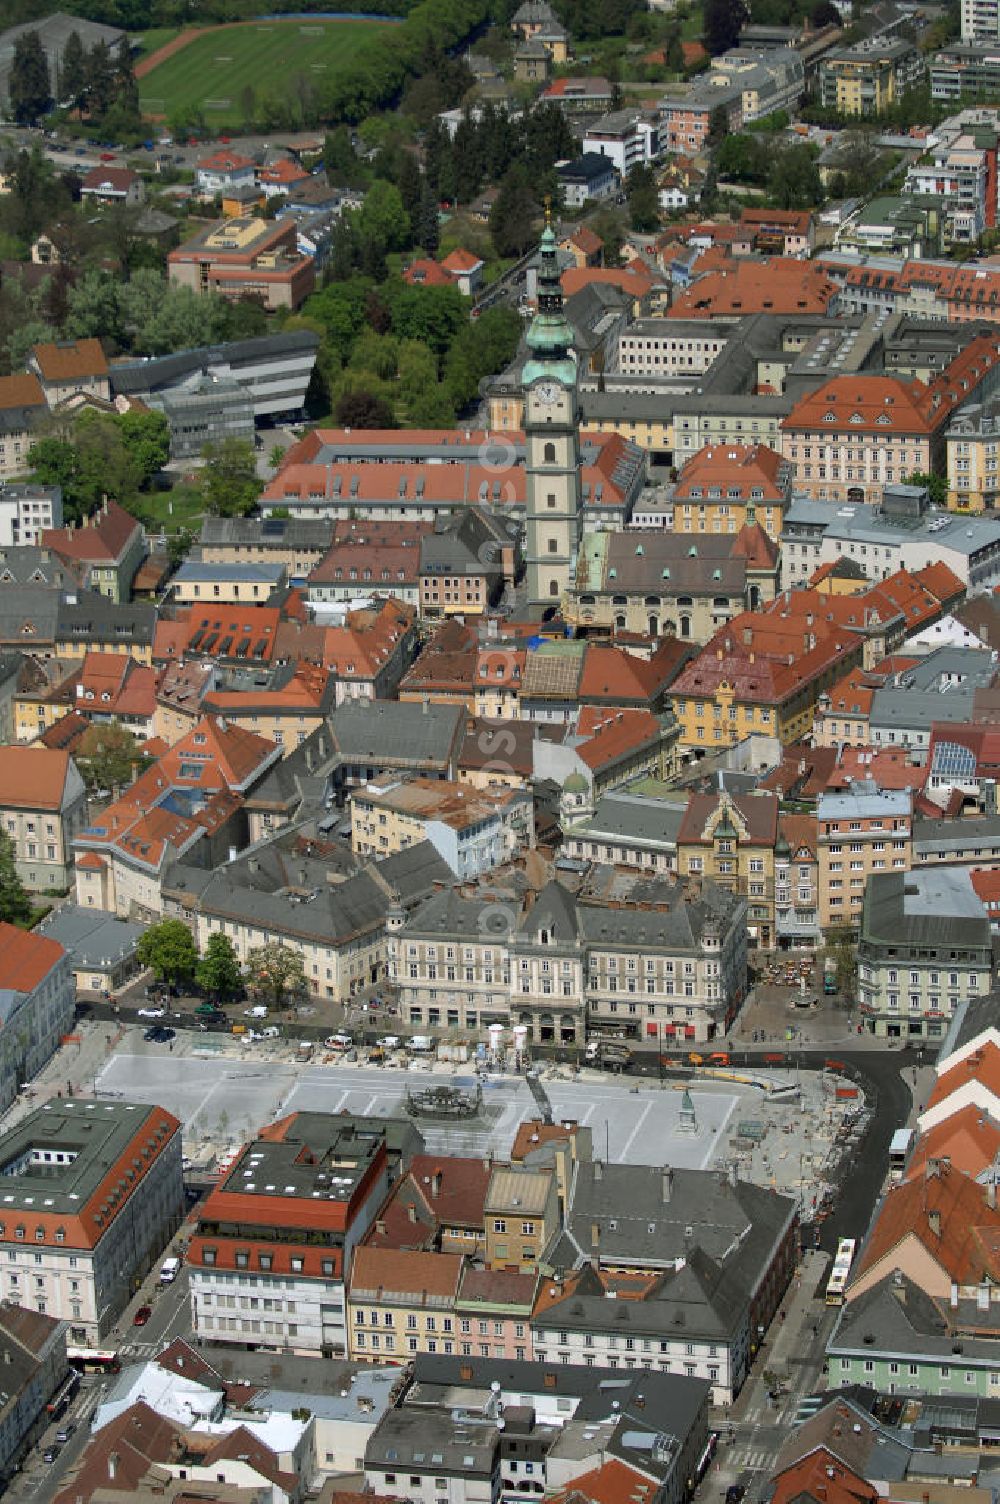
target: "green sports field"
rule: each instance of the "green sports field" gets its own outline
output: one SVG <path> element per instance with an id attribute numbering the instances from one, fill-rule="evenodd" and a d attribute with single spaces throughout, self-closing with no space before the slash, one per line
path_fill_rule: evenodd
<path id="1" fill-rule="evenodd" d="M 379 23 L 364 21 L 324 21 L 320 19 L 242 23 L 212 29 L 197 36 L 140 78 L 140 102 L 144 114 L 167 119 L 178 113 L 202 111 L 207 126 L 233 127 L 244 120 L 243 92 L 249 84 L 259 98 L 285 93 L 299 76 L 320 87 L 328 70 L 348 64 L 361 42 L 376 28 L 389 29 Z"/>

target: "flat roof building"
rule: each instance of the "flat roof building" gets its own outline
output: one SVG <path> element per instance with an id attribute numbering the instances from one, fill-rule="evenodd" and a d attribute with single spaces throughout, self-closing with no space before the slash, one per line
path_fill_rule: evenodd
<path id="1" fill-rule="evenodd" d="M 49 1102 L 24 1118 L 0 1138 L 0 1237 L 6 1292 L 43 1314 L 67 1320 L 72 1342 L 97 1344 L 115 1324 L 135 1289 L 135 1282 L 148 1272 L 177 1228 L 183 1213 L 180 1122 L 164 1109 L 120 1101 L 111 1102 L 74 1098 Z"/>

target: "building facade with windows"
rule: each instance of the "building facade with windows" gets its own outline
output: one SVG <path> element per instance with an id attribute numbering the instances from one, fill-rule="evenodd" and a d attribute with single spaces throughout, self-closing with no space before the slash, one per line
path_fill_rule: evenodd
<path id="1" fill-rule="evenodd" d="M 940 1041 L 961 1002 L 988 994 L 992 976 L 991 922 L 984 903 L 974 889 L 968 869 L 919 870 L 871 875 L 862 910 L 858 954 L 860 1008 L 868 1030 L 881 1038 Z"/>
<path id="2" fill-rule="evenodd" d="M 819 923 L 824 931 L 860 922 L 869 876 L 906 872 L 911 866 L 912 792 L 879 790 L 876 785 L 857 783 L 850 792 L 824 794 L 817 803 L 819 891 Z"/>
<path id="3" fill-rule="evenodd" d="M 0 748 L 0 820 L 13 843 L 18 874 L 25 886 L 34 891 L 49 889 L 63 890 L 69 886 L 72 869 L 71 843 L 86 825 L 86 790 L 82 777 L 68 752 L 39 747 L 7 746 Z"/>
<path id="4" fill-rule="evenodd" d="M 3 1298 L 68 1322 L 70 1342 L 97 1345 L 117 1323 L 140 1279 L 148 1272 L 179 1225 L 183 1214 L 180 1122 L 161 1108 L 122 1102 L 92 1101 L 79 1097 L 52 1101 L 30 1113 L 0 1138 L 0 1288 Z"/>
<path id="5" fill-rule="evenodd" d="M 321 1113 L 296 1113 L 271 1125 L 246 1147 L 201 1207 L 188 1252 L 194 1330 L 201 1340 L 323 1356 L 345 1355 L 348 1349 L 345 1287 L 352 1251 L 372 1223 L 388 1189 L 389 1164 L 384 1125 L 375 1119 L 358 1120 Z"/>
<path id="6" fill-rule="evenodd" d="M 550 882 L 527 908 L 465 898 L 453 890 L 437 894 L 390 934 L 389 975 L 399 989 L 401 1015 L 413 1026 L 478 1029 L 494 1022 L 524 1027 L 529 1041 L 580 1046 L 590 1030 L 610 1030 L 632 1038 L 705 1041 L 715 1036 L 737 1012 L 746 990 L 747 902 L 740 894 L 727 892 L 709 880 L 679 885 L 654 878 L 634 889 L 629 900 L 613 908 L 581 903 L 557 881 Z"/>

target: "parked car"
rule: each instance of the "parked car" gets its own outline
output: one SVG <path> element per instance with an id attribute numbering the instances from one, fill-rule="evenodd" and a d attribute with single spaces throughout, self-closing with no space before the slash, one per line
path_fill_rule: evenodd
<path id="1" fill-rule="evenodd" d="M 254 1005 L 243 1010 L 243 1016 L 251 1018 L 261 1019 L 268 1017 L 268 1008 L 264 1005 Z"/>
<path id="2" fill-rule="evenodd" d="M 387 1035 L 382 1038 L 380 1042 L 383 1049 L 387 1051 L 400 1049 L 402 1043 L 401 1038 L 395 1035 Z"/>
<path id="3" fill-rule="evenodd" d="M 57 1443 L 64 1444 L 70 1440 L 76 1429 L 76 1424 L 71 1421 L 57 1431 L 56 1438 Z"/>
<path id="4" fill-rule="evenodd" d="M 337 1051 L 345 1051 L 352 1048 L 354 1041 L 351 1035 L 343 1032 L 339 1032 L 326 1037 L 324 1041 L 326 1048 Z"/>
<path id="5" fill-rule="evenodd" d="M 47 1448 L 43 1454 L 43 1461 L 48 1464 L 53 1464 L 61 1451 L 61 1447 L 57 1445 L 52 1445 Z"/>
<path id="6" fill-rule="evenodd" d="M 145 1031 L 143 1038 L 146 1042 L 163 1043 L 167 1043 L 173 1040 L 176 1036 L 175 1030 L 162 1026 L 156 1025 Z"/>
<path id="7" fill-rule="evenodd" d="M 151 1306 L 145 1305 L 138 1308 L 133 1317 L 133 1326 L 140 1327 L 145 1326 L 148 1322 L 152 1313 Z"/>
<path id="8" fill-rule="evenodd" d="M 151 1019 L 158 1019 L 165 1016 L 165 1009 L 162 1007 L 144 1007 L 137 1010 L 137 1016 L 142 1018 Z"/>

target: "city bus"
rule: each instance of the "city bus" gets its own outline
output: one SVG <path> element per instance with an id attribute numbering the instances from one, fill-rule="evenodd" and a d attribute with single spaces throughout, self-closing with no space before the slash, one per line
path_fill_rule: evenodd
<path id="1" fill-rule="evenodd" d="M 849 1238 L 840 1238 L 831 1274 L 826 1290 L 826 1305 L 839 1306 L 843 1304 L 845 1291 L 856 1248 L 856 1240 Z"/>
<path id="2" fill-rule="evenodd" d="M 99 1350 L 67 1346 L 67 1359 L 71 1367 L 79 1373 L 88 1374 L 113 1374 L 121 1371 L 117 1352 L 109 1350 Z"/>

